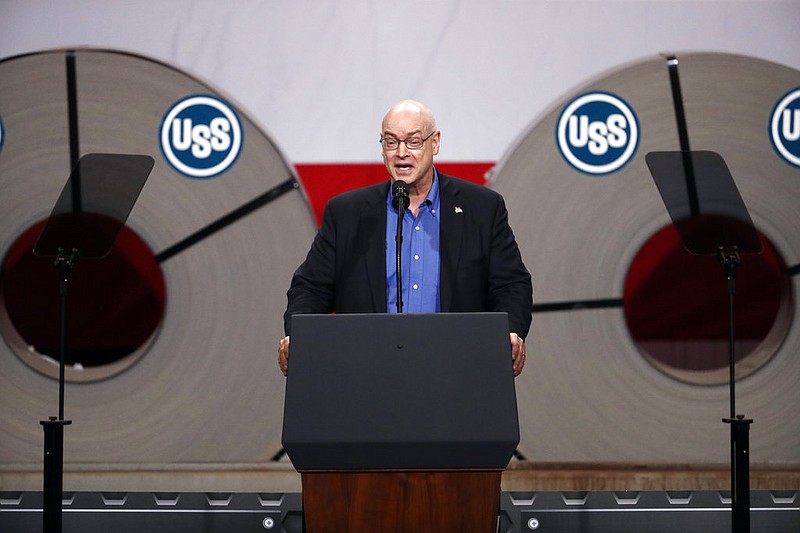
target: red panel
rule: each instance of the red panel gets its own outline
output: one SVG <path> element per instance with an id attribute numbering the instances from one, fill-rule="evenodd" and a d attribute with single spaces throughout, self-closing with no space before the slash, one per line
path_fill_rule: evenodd
<path id="1" fill-rule="evenodd" d="M 717 259 L 712 256 L 694 256 L 685 251 L 673 226 L 669 225 L 663 228 L 649 239 L 634 258 L 627 276 L 624 291 L 625 311 L 629 329 L 635 340 L 655 339 L 681 341 L 696 339 L 714 339 L 727 340 L 729 334 L 728 301 L 726 276 Z M 763 340 L 773 326 L 785 292 L 785 268 L 771 244 L 762 234 L 763 253 L 759 255 L 743 255 L 736 282 L 736 337 L 741 340 L 754 339 Z"/>
<path id="2" fill-rule="evenodd" d="M 332 197 L 338 194 L 352 189 L 377 183 L 389 178 L 383 163 L 353 163 L 351 164 L 299 164 L 295 165 L 300 181 L 305 190 L 312 208 L 317 225 L 319 225 L 326 202 Z M 456 163 L 437 163 L 436 167 L 440 172 L 458 177 L 466 180 L 485 185 L 485 175 L 493 166 L 494 162 L 477 162 L 469 163 L 460 162 Z"/>

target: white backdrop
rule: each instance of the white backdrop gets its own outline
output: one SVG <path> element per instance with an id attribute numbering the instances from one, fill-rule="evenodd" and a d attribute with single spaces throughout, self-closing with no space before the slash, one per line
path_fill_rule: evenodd
<path id="1" fill-rule="evenodd" d="M 396 1 L 374 0 L 321 1 L 315 0 L 126 0 L 1 0 L 0 5 L 0 58 L 46 49 L 86 45 L 134 52 L 167 62 L 199 77 L 241 106 L 277 143 L 292 163 L 381 161 L 376 140 L 382 114 L 391 103 L 410 96 L 431 105 L 444 135 L 439 161 L 498 161 L 530 122 L 577 86 L 607 70 L 660 52 L 715 51 L 748 55 L 800 68 L 800 1 L 706 1 L 629 0 L 623 1 L 426 0 Z"/>

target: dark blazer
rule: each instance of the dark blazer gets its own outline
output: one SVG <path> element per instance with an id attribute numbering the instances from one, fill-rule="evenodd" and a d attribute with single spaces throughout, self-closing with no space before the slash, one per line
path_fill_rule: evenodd
<path id="1" fill-rule="evenodd" d="M 532 306 L 532 283 L 507 220 L 507 211 L 502 197 L 491 189 L 439 173 L 440 200 L 440 311 L 448 312 L 504 311 L 508 313 L 510 330 L 524 339 L 530 327 Z M 387 311 L 386 278 L 386 238 L 387 194 L 390 185 L 388 181 L 347 192 L 332 198 L 325 207 L 321 225 L 304 262 L 295 272 L 288 293 L 288 306 L 284 318 L 285 334 L 290 335 L 291 315 L 301 313 L 362 313 Z"/>

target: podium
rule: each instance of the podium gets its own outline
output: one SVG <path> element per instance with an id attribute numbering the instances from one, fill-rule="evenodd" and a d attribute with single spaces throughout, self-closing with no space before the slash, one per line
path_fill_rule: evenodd
<path id="1" fill-rule="evenodd" d="M 295 315 L 292 320 L 290 368 L 287 378 L 282 443 L 302 479 L 304 518 L 307 533 L 465 531 L 487 533 L 496 531 L 499 511 L 501 476 L 519 442 L 519 428 L 506 313 L 441 313 L 433 314 L 377 314 Z"/>

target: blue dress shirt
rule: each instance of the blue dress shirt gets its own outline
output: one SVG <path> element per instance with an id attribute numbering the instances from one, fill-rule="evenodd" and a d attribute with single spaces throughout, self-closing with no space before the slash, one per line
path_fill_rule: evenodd
<path id="1" fill-rule="evenodd" d="M 439 312 L 440 308 L 439 282 L 440 266 L 439 240 L 440 210 L 438 174 L 434 168 L 434 180 L 425 201 L 421 204 L 416 219 L 409 208 L 405 210 L 403 218 L 403 240 L 401 244 L 403 313 L 414 313 Z M 397 313 L 396 243 L 395 242 L 398 212 L 392 205 L 392 193 L 390 188 L 387 197 L 386 254 L 387 313 Z"/>

